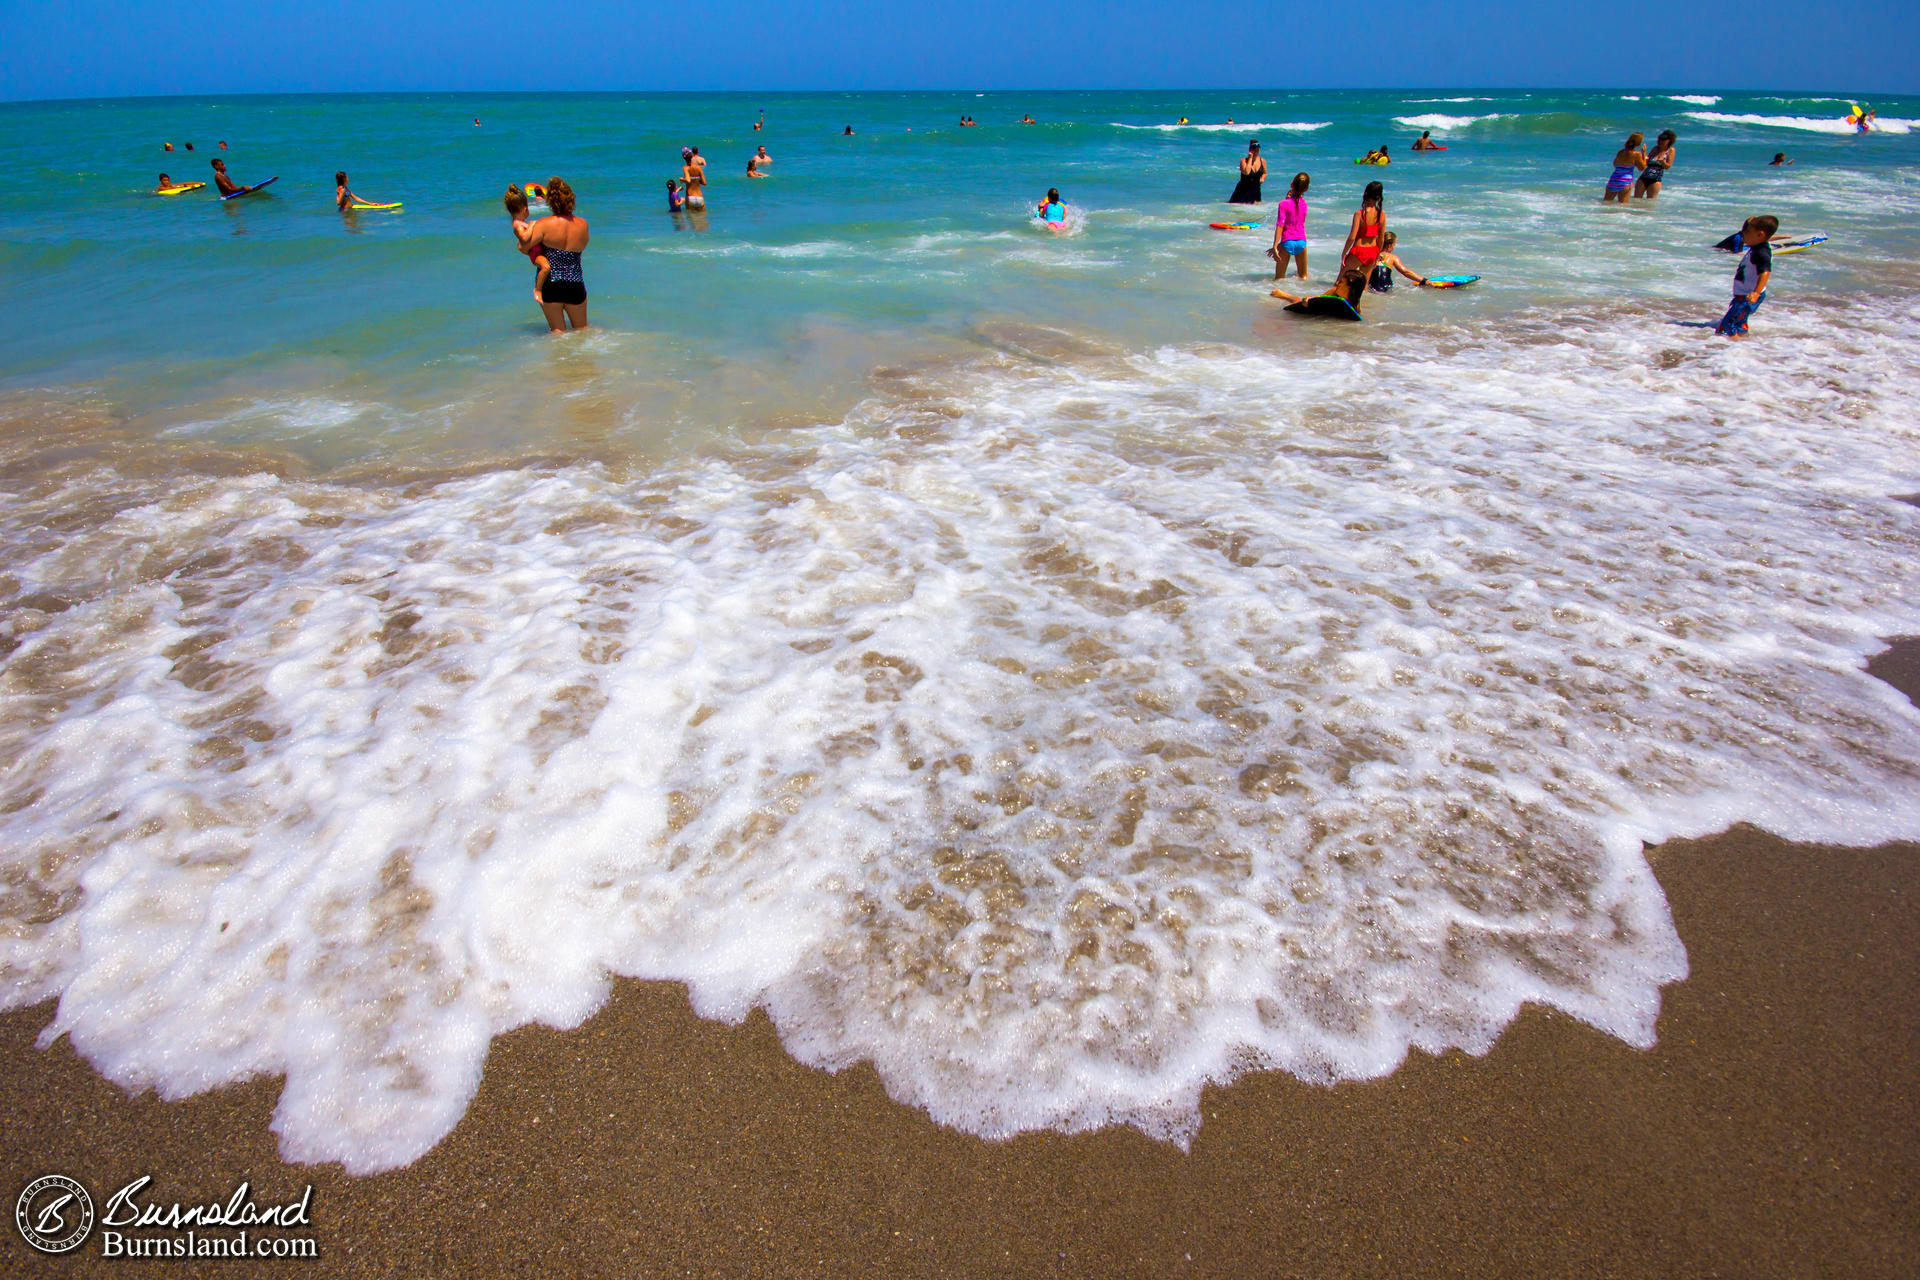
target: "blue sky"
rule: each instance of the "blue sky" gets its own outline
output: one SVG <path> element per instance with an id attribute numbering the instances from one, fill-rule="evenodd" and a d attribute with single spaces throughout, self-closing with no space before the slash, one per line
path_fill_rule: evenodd
<path id="1" fill-rule="evenodd" d="M 1622 0 L 1614 4 L 1518 3 L 1507 0 L 1337 0 L 1315 5 L 1203 0 L 954 0 L 938 4 L 863 0 L 692 0 L 670 5 L 581 0 L 544 7 L 491 0 L 209 0 L 168 6 L 154 0 L 64 0 L 16 12 L 0 51 L 0 97 L 11 99 L 307 91 L 1403 87 L 1615 87 L 1820 90 L 1862 94 L 1911 93 L 1920 87 L 1920 43 L 1913 4 L 1871 0 L 1825 9 L 1798 3 Z"/>

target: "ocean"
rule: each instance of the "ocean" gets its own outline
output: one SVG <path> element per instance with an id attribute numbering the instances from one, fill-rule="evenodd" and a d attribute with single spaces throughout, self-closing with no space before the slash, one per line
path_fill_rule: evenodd
<path id="1" fill-rule="evenodd" d="M 1484 1053 L 1527 1002 L 1644 1046 L 1688 960 L 1643 846 L 1750 822 L 1793 839 L 1860 845 L 1920 836 L 1920 711 L 1863 670 L 1885 637 L 1919 634 L 1920 99 L 1875 100 L 1881 132 L 1849 132 L 1845 99 L 1683 91 L 260 96 L 0 105 L 21 199 L 1 211 L 0 264 L 14 287 L 0 377 L 0 1002 L 60 1001 L 50 1028 L 119 1084 L 179 1097 L 261 1073 L 287 1077 L 274 1126 L 286 1156 L 369 1172 L 414 1161 L 459 1122 L 495 1034 L 588 1019 L 619 976 L 681 981 L 704 1017 L 770 1015 L 793 1056 L 827 1070 L 871 1062 L 895 1099 L 981 1137 L 1126 1124 L 1177 1143 L 1198 1131 L 1202 1086 L 1265 1068 L 1326 1082 L 1391 1074 L 1411 1049 Z M 1309 263 L 1323 288 L 1363 184 L 1378 179 L 1410 267 L 1481 275 L 1472 288 L 1380 295 L 1354 327 L 1299 321 L 1268 296 L 1267 232 L 1213 232 L 1253 137 L 1271 165 L 1262 220 L 1296 169 L 1312 174 Z M 503 186 L 559 174 L 579 193 L 591 330 L 547 337 L 499 202 Z M 1724 310 L 1735 260 L 1710 248 L 1756 212 L 1829 242 L 1777 260 L 1770 295 L 1743 344 L 1685 327 Z M 1657 203 L 1601 208 L 1600 189 L 1626 132 L 1676 129 L 1680 156 Z M 150 194 L 157 174 L 204 181 L 211 156 L 271 190 L 238 201 Z M 709 210 L 670 216 L 663 190 L 687 144 L 710 157 Z M 331 204 L 333 170 L 402 211 L 341 215 Z M 1027 216 L 1049 186 L 1070 206 L 1063 234 Z M 1384 141 L 1395 164 L 1352 165 Z M 1421 128 L 1449 150 L 1408 153 Z M 743 173 L 764 143 L 772 177 Z"/>

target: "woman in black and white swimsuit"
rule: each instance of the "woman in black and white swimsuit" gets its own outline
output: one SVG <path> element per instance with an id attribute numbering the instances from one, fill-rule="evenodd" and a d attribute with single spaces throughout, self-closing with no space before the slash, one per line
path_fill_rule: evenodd
<path id="1" fill-rule="evenodd" d="M 1666 171 L 1675 164 L 1677 135 L 1671 130 L 1665 130 L 1660 134 L 1652 148 L 1647 152 L 1645 167 L 1636 182 L 1634 194 L 1638 198 L 1648 200 L 1657 198 Z"/>
<path id="2" fill-rule="evenodd" d="M 590 237 L 586 220 L 575 215 L 575 194 L 565 179 L 555 176 L 547 185 L 547 201 L 551 214 L 528 225 L 522 237 L 523 247 L 542 246 L 551 268 L 542 290 L 540 304 L 551 333 L 566 333 L 568 324 L 576 331 L 588 327 L 584 279 L 580 259 Z"/>

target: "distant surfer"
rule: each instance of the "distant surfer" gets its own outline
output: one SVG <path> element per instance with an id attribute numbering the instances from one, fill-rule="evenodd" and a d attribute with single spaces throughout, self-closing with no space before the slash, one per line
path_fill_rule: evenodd
<path id="1" fill-rule="evenodd" d="M 1239 180 L 1229 199 L 1228 203 L 1257 204 L 1262 203 L 1262 184 L 1267 172 L 1267 166 L 1260 154 L 1260 143 L 1256 140 L 1249 140 L 1247 153 L 1239 162 Z"/>
<path id="2" fill-rule="evenodd" d="M 1623 204 L 1630 202 L 1636 182 L 1638 171 L 1645 167 L 1647 160 L 1643 147 L 1643 133 L 1633 132 L 1614 156 L 1612 172 L 1606 183 L 1603 195 L 1603 203 L 1616 201 Z"/>
<path id="3" fill-rule="evenodd" d="M 555 176 L 546 185 L 550 215 L 532 223 L 518 236 L 523 249 L 542 247 L 549 262 L 549 274 L 540 293 L 540 303 L 551 333 L 565 333 L 568 324 L 576 331 L 588 328 L 586 307 L 587 297 L 580 257 L 588 245 L 589 235 L 586 219 L 575 216 L 576 195 L 564 178 Z"/>
<path id="4" fill-rule="evenodd" d="M 1657 200 L 1665 172 L 1675 164 L 1677 135 L 1671 129 L 1662 131 L 1652 148 L 1647 152 L 1645 166 L 1635 185 L 1634 194 L 1638 199 Z"/>
<path id="5" fill-rule="evenodd" d="M 1304 280 L 1307 276 L 1307 243 L 1305 233 L 1308 208 L 1306 197 L 1310 182 L 1309 174 L 1300 171 L 1292 180 L 1287 195 L 1276 203 L 1273 244 L 1268 253 L 1275 263 L 1275 280 L 1284 278 L 1289 259 L 1294 263 L 1298 278 Z"/>

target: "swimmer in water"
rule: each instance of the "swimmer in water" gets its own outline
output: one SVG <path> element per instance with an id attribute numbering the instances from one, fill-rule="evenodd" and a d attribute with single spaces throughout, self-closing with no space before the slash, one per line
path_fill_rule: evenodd
<path id="1" fill-rule="evenodd" d="M 844 127 L 843 136 L 854 136 L 854 128 L 849 124 Z"/>
<path id="2" fill-rule="evenodd" d="M 173 143 L 169 142 L 163 142 L 163 150 L 170 153 L 174 151 Z"/>
<path id="3" fill-rule="evenodd" d="M 1189 123 L 1188 117 L 1182 116 L 1176 123 L 1183 126 Z"/>
<path id="4" fill-rule="evenodd" d="M 1614 167 L 1603 192 L 1603 203 L 1616 201 L 1624 205 L 1630 201 L 1636 184 L 1638 171 L 1646 167 L 1647 157 L 1643 149 L 1643 133 L 1635 132 L 1630 134 L 1614 158 Z"/>
<path id="5" fill-rule="evenodd" d="M 757 162 L 760 169 L 765 170 L 771 163 L 771 159 L 763 143 L 758 148 L 754 157 Z"/>
<path id="6" fill-rule="evenodd" d="M 227 172 L 224 161 L 216 158 L 210 162 L 215 174 L 216 188 L 222 196 L 238 195 L 251 189 L 242 187 L 235 183 Z"/>
<path id="7" fill-rule="evenodd" d="M 1298 278 L 1304 280 L 1307 276 L 1307 245 L 1305 231 L 1308 209 L 1305 197 L 1310 185 L 1309 174 L 1299 171 L 1292 180 L 1287 195 L 1276 204 L 1273 244 L 1267 254 L 1275 261 L 1275 280 L 1283 279 L 1289 259 L 1295 263 Z"/>
<path id="8" fill-rule="evenodd" d="M 1045 198 L 1037 207 L 1035 217 L 1042 222 L 1063 222 L 1067 216 L 1057 188 L 1049 188 Z"/>
<path id="9" fill-rule="evenodd" d="M 681 192 L 679 183 L 675 180 L 668 180 L 666 183 L 669 213 L 676 213 L 681 211 L 685 202 L 685 197 Z"/>
<path id="10" fill-rule="evenodd" d="M 1024 115 L 1019 123 L 1025 125 L 1029 125 L 1037 123 L 1030 115 Z"/>
<path id="11" fill-rule="evenodd" d="M 1343 271 L 1337 280 L 1319 297 L 1337 297 L 1347 302 L 1356 312 L 1360 311 L 1363 299 L 1367 291 L 1367 272 L 1358 268 L 1350 268 Z M 1270 293 L 1272 297 L 1282 299 L 1291 304 L 1303 303 L 1309 300 L 1308 295 L 1297 295 L 1275 287 Z"/>
<path id="12" fill-rule="evenodd" d="M 1429 130 L 1425 130 L 1413 144 L 1411 149 L 1415 151 L 1426 151 L 1440 149 L 1438 145 L 1432 141 Z"/>
<path id="13" fill-rule="evenodd" d="M 695 148 L 683 148 L 683 180 L 685 187 L 687 210 L 703 210 L 707 207 L 704 195 L 705 171 Z"/>
<path id="14" fill-rule="evenodd" d="M 222 140 L 218 142 L 218 146 L 221 151 L 227 151 L 227 145 L 226 141 Z"/>
<path id="15" fill-rule="evenodd" d="M 1662 132 L 1657 138 L 1653 147 L 1647 152 L 1645 166 L 1635 185 L 1634 196 L 1644 200 L 1657 200 L 1665 172 L 1675 164 L 1677 135 L 1670 129 Z"/>
<path id="16" fill-rule="evenodd" d="M 576 196 L 565 179 L 555 176 L 546 185 L 550 214 L 515 233 L 524 251 L 541 248 L 551 263 L 548 277 L 540 291 L 540 303 L 551 334 L 564 333 L 568 324 L 576 331 L 588 327 L 586 305 L 587 297 L 580 257 L 588 245 L 589 235 L 586 220 L 575 215 Z"/>
<path id="17" fill-rule="evenodd" d="M 1393 286 L 1392 272 L 1396 271 L 1417 285 L 1424 287 L 1428 282 L 1426 278 L 1415 273 L 1403 263 L 1393 251 L 1398 238 L 1396 233 L 1389 231 L 1382 237 L 1380 254 L 1369 278 L 1369 289 L 1374 292 L 1390 292 Z"/>
<path id="18" fill-rule="evenodd" d="M 1780 166 L 1791 165 L 1795 162 L 1788 158 L 1785 153 L 1776 153 L 1776 156 L 1769 162 L 1770 166 Z"/>
<path id="19" fill-rule="evenodd" d="M 758 170 L 758 162 L 757 157 L 749 157 L 747 164 L 746 176 L 750 178 L 764 179 L 768 176 Z"/>
<path id="20" fill-rule="evenodd" d="M 1342 272 L 1359 268 L 1363 275 L 1373 267 L 1381 252 L 1380 243 L 1384 230 L 1384 188 L 1381 182 L 1375 181 L 1367 184 L 1363 192 L 1362 206 L 1354 213 L 1342 251 Z"/>

